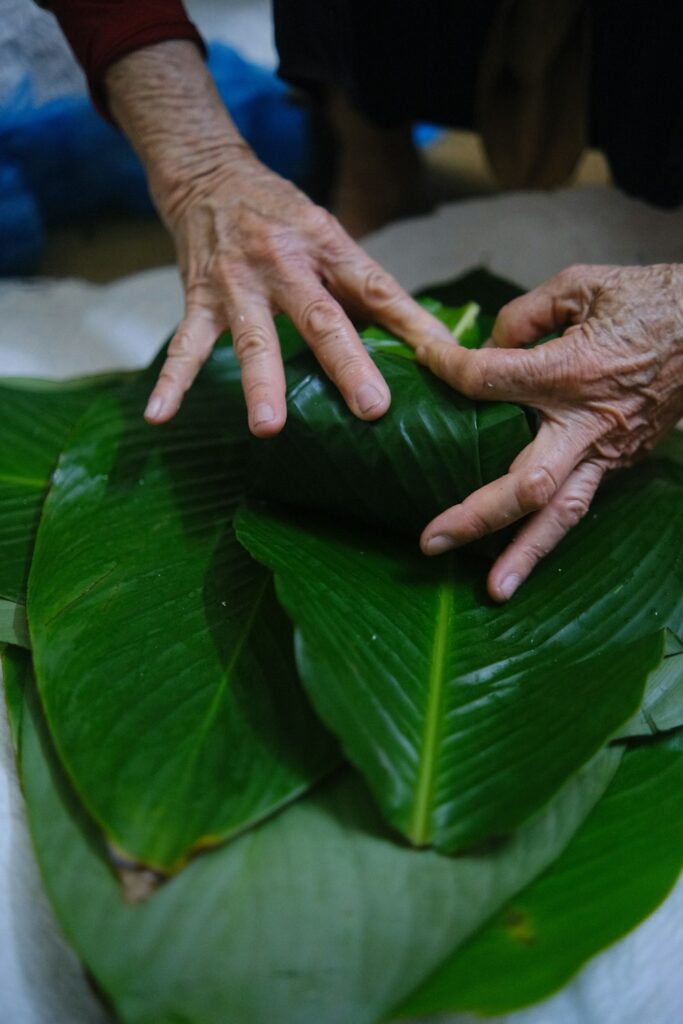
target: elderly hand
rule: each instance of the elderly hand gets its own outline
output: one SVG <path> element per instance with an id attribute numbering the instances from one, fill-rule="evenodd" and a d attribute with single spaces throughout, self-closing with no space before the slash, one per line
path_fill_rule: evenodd
<path id="1" fill-rule="evenodd" d="M 316 206 L 292 185 L 268 170 L 246 151 L 207 168 L 198 163 L 182 197 L 173 201 L 157 190 L 156 200 L 174 234 L 186 295 L 186 314 L 169 346 L 168 357 L 148 405 L 147 418 L 158 423 L 172 417 L 221 331 L 230 328 L 241 371 L 251 430 L 261 437 L 279 432 L 286 419 L 284 372 L 273 317 L 277 312 L 286 312 L 312 349 L 325 372 L 338 387 L 351 411 L 361 418 L 373 421 L 384 413 L 391 403 L 388 387 L 363 346 L 347 312 L 384 325 L 398 335 L 417 342 L 424 335 L 449 334 L 407 295 L 399 285 L 358 247 L 329 213 Z"/>
<path id="2" fill-rule="evenodd" d="M 417 359 L 466 396 L 482 400 L 506 400 L 529 406 L 540 412 L 541 424 L 537 436 L 514 461 L 506 475 L 483 487 L 427 524 L 420 541 L 425 554 L 440 554 L 531 515 L 489 572 L 488 589 L 494 601 L 509 599 L 538 563 L 585 514 L 605 472 L 630 465 L 649 450 L 683 416 L 683 265 L 656 265 L 647 267 L 573 266 L 501 309 L 493 329 L 491 342 L 480 351 L 469 351 L 453 344 L 430 341 L 417 346 Z M 532 349 L 521 348 L 569 324 L 561 337 Z"/>
<path id="3" fill-rule="evenodd" d="M 110 67 L 105 83 L 113 112 L 143 159 L 156 206 L 174 237 L 185 290 L 185 316 L 169 346 L 167 358 L 144 414 L 150 422 L 161 423 L 172 418 L 219 335 L 230 328 L 241 371 L 251 430 L 259 436 L 269 436 L 282 429 L 286 416 L 284 371 L 272 315 L 281 312 L 288 314 L 355 415 L 373 420 L 385 413 L 391 400 L 386 383 L 365 350 L 348 314 L 375 321 L 414 344 L 424 337 L 449 338 L 447 329 L 418 305 L 399 285 L 357 246 L 331 215 L 260 163 L 239 136 L 193 43 L 178 41 L 158 44 L 132 53 Z"/>

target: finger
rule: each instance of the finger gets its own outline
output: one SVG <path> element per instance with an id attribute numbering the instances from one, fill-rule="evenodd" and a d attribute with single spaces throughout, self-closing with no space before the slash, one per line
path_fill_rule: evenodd
<path id="1" fill-rule="evenodd" d="M 250 429 L 255 436 L 262 437 L 272 436 L 281 430 L 286 420 L 285 378 L 279 344 L 269 305 L 252 299 L 241 301 L 239 296 L 233 296 L 230 321 L 233 338 L 233 346 L 241 367 L 242 385 L 247 406 Z"/>
<path id="2" fill-rule="evenodd" d="M 276 296 L 283 310 L 287 313 L 310 346 L 328 377 L 337 385 L 351 411 L 363 420 L 374 420 L 384 414 L 390 405 L 390 393 L 384 379 L 366 351 L 357 332 L 339 304 L 315 278 Z"/>
<path id="3" fill-rule="evenodd" d="M 169 345 L 166 358 L 144 413 L 145 419 L 151 424 L 160 424 L 168 421 L 176 414 L 182 402 L 185 392 L 189 389 L 201 367 L 208 357 L 222 328 L 213 315 L 204 310 L 193 310 L 188 312 L 179 326 Z"/>
<path id="4" fill-rule="evenodd" d="M 497 560 L 489 573 L 488 582 L 488 591 L 493 600 L 500 602 L 508 600 L 528 577 L 539 561 L 555 547 L 571 528 L 585 516 L 604 474 L 604 468 L 595 462 L 584 462 L 567 479 L 548 504 L 521 528 L 514 540 Z"/>
<path id="5" fill-rule="evenodd" d="M 439 341 L 419 345 L 416 350 L 416 360 L 454 388 L 469 398 L 486 401 L 503 400 L 533 405 L 535 399 L 549 396 L 551 383 L 558 375 L 557 371 L 565 366 L 566 360 L 561 362 L 555 352 L 546 353 L 547 345 L 535 350 L 522 350 L 500 351 L 495 349 L 469 350 L 460 346 Z"/>
<path id="6" fill-rule="evenodd" d="M 544 423 L 534 441 L 518 456 L 507 474 L 472 493 L 461 503 L 440 514 L 425 527 L 420 542 L 423 552 L 429 555 L 436 555 L 471 542 L 507 526 L 529 514 L 547 506 L 584 454 L 584 445 L 568 431 L 553 424 Z"/>
<path id="7" fill-rule="evenodd" d="M 397 281 L 358 246 L 349 240 L 348 256 L 336 260 L 326 273 L 325 280 L 341 300 L 369 318 L 374 323 L 378 323 L 410 344 L 415 346 L 431 338 L 453 345 L 453 339 L 447 327 L 424 309 L 399 285 Z"/>
<path id="8" fill-rule="evenodd" d="M 494 345 L 501 347 L 517 347 L 533 343 L 545 335 L 562 329 L 569 324 L 576 324 L 588 316 L 597 283 L 596 268 L 588 266 L 578 266 L 568 268 L 531 291 L 503 306 L 498 314 L 493 327 L 491 339 Z"/>

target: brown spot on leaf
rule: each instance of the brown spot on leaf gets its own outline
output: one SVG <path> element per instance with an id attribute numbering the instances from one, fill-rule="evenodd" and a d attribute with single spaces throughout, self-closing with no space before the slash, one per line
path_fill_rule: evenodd
<path id="1" fill-rule="evenodd" d="M 532 918 L 528 911 L 523 907 L 512 905 L 504 911 L 502 919 L 502 924 L 510 939 L 514 942 L 525 945 L 529 945 L 535 941 L 536 936 L 534 923 Z"/>
<path id="2" fill-rule="evenodd" d="M 129 904 L 138 904 L 143 902 L 151 896 L 166 879 L 166 875 L 145 866 L 135 863 L 123 855 L 112 843 L 107 843 L 108 853 L 121 887 L 122 895 L 125 902 Z"/>

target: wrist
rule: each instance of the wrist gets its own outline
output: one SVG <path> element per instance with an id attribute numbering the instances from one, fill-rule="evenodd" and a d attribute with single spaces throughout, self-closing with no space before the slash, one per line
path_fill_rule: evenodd
<path id="1" fill-rule="evenodd" d="M 108 100 L 114 117 L 133 145 L 144 164 L 152 194 L 163 215 L 168 215 L 189 197 L 211 187 L 212 183 L 255 157 L 239 134 L 215 87 L 197 48 L 193 43 L 174 40 L 157 44 L 132 53 L 111 65 L 105 79 Z"/>

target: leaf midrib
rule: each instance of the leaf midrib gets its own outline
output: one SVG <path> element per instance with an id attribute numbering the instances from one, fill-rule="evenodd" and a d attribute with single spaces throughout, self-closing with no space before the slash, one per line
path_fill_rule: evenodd
<path id="1" fill-rule="evenodd" d="M 248 638 L 253 628 L 267 591 L 270 578 L 266 573 L 254 597 L 253 605 L 249 612 L 241 632 L 237 638 L 230 658 L 222 673 L 221 678 L 200 726 L 197 728 L 191 753 L 186 766 L 187 778 L 193 768 L 200 753 L 207 735 L 215 720 L 236 667 L 244 649 Z"/>
<path id="2" fill-rule="evenodd" d="M 453 588 L 448 582 L 439 586 L 435 630 L 429 665 L 428 693 L 417 780 L 410 830 L 410 837 L 415 844 L 424 845 L 430 841 L 432 830 L 432 807 L 437 764 L 437 750 L 442 723 L 445 683 L 445 662 L 450 623 L 453 607 Z"/>

